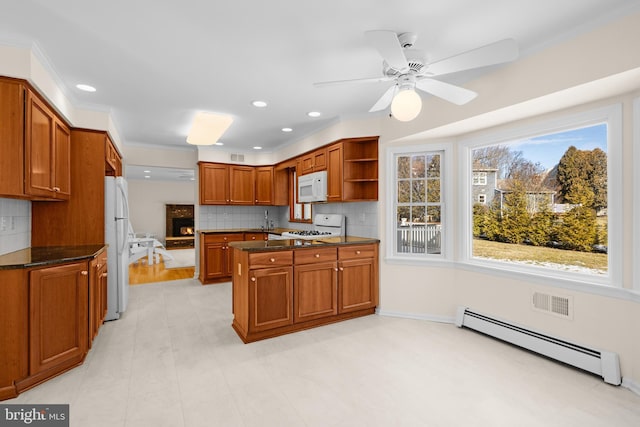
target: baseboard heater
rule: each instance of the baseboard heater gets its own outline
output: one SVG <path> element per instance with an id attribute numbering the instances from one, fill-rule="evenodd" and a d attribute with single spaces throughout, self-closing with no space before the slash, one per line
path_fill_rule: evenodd
<path id="1" fill-rule="evenodd" d="M 459 327 L 466 327 L 532 351 L 603 377 L 604 381 L 610 384 L 621 385 L 621 375 L 618 355 L 614 353 L 585 347 L 543 334 L 500 320 L 472 311 L 465 307 L 458 307 L 455 324 Z"/>

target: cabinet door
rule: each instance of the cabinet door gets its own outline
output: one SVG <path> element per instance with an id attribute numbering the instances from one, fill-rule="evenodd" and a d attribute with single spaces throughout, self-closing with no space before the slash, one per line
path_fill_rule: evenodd
<path id="1" fill-rule="evenodd" d="M 377 303 L 375 288 L 377 284 L 375 268 L 375 263 L 373 258 L 339 261 L 339 274 L 338 311 L 341 313 L 376 307 Z"/>
<path id="2" fill-rule="evenodd" d="M 82 262 L 30 271 L 29 289 L 30 297 L 30 318 L 29 331 L 30 353 L 30 371 L 31 375 L 60 366 L 64 369 L 82 360 L 87 350 L 88 328 L 88 274 L 86 262 Z"/>
<path id="3" fill-rule="evenodd" d="M 232 276 L 233 272 L 233 249 L 228 246 L 228 242 L 239 241 L 244 241 L 244 233 L 238 233 L 236 234 L 231 234 L 226 236 L 225 241 L 226 242 L 223 249 L 224 257 L 224 276 Z"/>
<path id="4" fill-rule="evenodd" d="M 246 166 L 230 166 L 229 169 L 230 191 L 230 204 L 241 205 L 254 205 L 255 195 L 255 185 L 254 168 Z"/>
<path id="5" fill-rule="evenodd" d="M 54 161 L 53 166 L 54 184 L 53 189 L 56 199 L 68 200 L 71 193 L 71 138 L 69 128 L 63 123 L 56 119 L 54 123 Z"/>
<path id="6" fill-rule="evenodd" d="M 293 272 L 291 267 L 282 267 L 278 268 L 272 268 L 252 270 L 250 274 L 249 312 L 249 327 L 251 332 L 255 332 L 267 330 L 293 324 L 292 308 L 292 280 Z"/>
<path id="7" fill-rule="evenodd" d="M 24 98 L 25 88 L 18 82 L 0 80 L 0 192 L 0 196 L 24 196 L 24 111 Z"/>
<path id="8" fill-rule="evenodd" d="M 222 243 L 213 243 L 204 245 L 204 258 L 205 264 L 200 267 L 204 269 L 204 280 L 214 279 L 226 276 L 229 269 L 228 264 L 229 264 L 225 256 L 226 248 L 226 244 Z"/>
<path id="9" fill-rule="evenodd" d="M 337 294 L 337 262 L 322 263 L 302 265 L 294 267 L 294 322 L 296 323 L 334 315 L 338 313 L 337 306 L 338 301 Z"/>
<path id="10" fill-rule="evenodd" d="M 207 205 L 224 205 L 230 203 L 229 192 L 229 170 L 228 165 L 220 164 L 215 164 L 201 163 L 199 167 L 200 204 Z"/>
<path id="11" fill-rule="evenodd" d="M 53 197 L 54 177 L 53 169 L 55 153 L 53 144 L 55 120 L 53 115 L 47 106 L 27 90 L 25 146 L 25 191 L 28 195 L 47 197 Z"/>
<path id="12" fill-rule="evenodd" d="M 337 144 L 328 148 L 327 153 L 327 202 L 337 202 L 342 201 L 343 189 L 343 155 L 342 144 Z"/>
<path id="13" fill-rule="evenodd" d="M 88 296 L 89 305 L 88 316 L 88 346 L 91 348 L 93 340 L 97 334 L 98 328 L 98 321 L 100 310 L 99 274 L 101 266 L 97 258 L 89 262 Z"/>
<path id="14" fill-rule="evenodd" d="M 274 167 L 257 167 L 255 170 L 255 205 L 272 205 L 274 197 Z"/>

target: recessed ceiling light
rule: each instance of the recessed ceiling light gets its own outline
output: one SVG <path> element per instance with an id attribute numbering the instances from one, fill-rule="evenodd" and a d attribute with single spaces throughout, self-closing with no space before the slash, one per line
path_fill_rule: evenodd
<path id="1" fill-rule="evenodd" d="M 142 172 L 147 173 L 151 173 L 151 171 L 149 170 L 145 170 Z"/>
<path id="2" fill-rule="evenodd" d="M 213 145 L 216 145 L 221 146 L 225 144 L 221 142 L 217 142 Z"/>
<path id="3" fill-rule="evenodd" d="M 90 92 L 96 92 L 96 88 L 90 85 L 84 84 L 77 84 L 76 87 L 77 88 L 83 91 Z"/>
<path id="4" fill-rule="evenodd" d="M 260 100 L 254 100 L 256 101 L 252 101 L 252 105 L 258 108 L 262 108 L 267 107 L 267 102 Z"/>
<path id="5" fill-rule="evenodd" d="M 292 132 L 293 130 L 294 129 L 287 127 L 285 127 L 280 130 L 283 132 Z"/>
<path id="6" fill-rule="evenodd" d="M 147 179 L 152 178 L 148 175 L 145 175 L 144 178 Z"/>
<path id="7" fill-rule="evenodd" d="M 257 150 L 261 150 L 263 148 L 259 146 L 254 146 L 253 149 Z"/>
<path id="8" fill-rule="evenodd" d="M 307 114 L 309 117 L 316 118 L 322 115 L 320 114 L 322 113 L 315 111 L 310 111 L 312 112 L 308 112 Z"/>

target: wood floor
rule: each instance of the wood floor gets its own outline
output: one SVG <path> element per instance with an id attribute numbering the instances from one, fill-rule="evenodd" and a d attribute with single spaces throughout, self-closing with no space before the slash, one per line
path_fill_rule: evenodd
<path id="1" fill-rule="evenodd" d="M 158 282 L 193 278 L 194 276 L 195 267 L 178 268 L 170 269 L 166 269 L 161 255 L 161 261 L 150 266 L 148 265 L 146 257 L 140 259 L 138 262 L 130 264 L 129 269 L 129 281 L 130 285 L 135 285 Z"/>

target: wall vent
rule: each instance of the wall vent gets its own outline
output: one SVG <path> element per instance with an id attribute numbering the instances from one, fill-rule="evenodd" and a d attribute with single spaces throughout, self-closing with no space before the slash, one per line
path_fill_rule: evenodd
<path id="1" fill-rule="evenodd" d="M 240 162 L 244 162 L 244 154 L 231 154 L 230 157 L 231 161 Z"/>
<path id="2" fill-rule="evenodd" d="M 569 296 L 555 295 L 538 292 L 533 292 L 531 300 L 533 309 L 537 311 L 548 313 L 560 317 L 568 319 L 573 319 L 573 298 Z"/>

